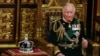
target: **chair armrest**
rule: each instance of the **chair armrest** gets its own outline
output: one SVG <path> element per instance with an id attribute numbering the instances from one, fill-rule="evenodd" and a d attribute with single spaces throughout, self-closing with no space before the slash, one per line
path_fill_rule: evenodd
<path id="1" fill-rule="evenodd" d="M 50 47 L 46 46 L 50 43 L 48 42 L 42 38 L 38 38 L 33 40 L 35 40 L 35 47 L 37 47 L 44 51 L 45 51 L 51 55 L 49 56 L 53 56 L 54 51 L 53 48 L 54 47 Z"/>

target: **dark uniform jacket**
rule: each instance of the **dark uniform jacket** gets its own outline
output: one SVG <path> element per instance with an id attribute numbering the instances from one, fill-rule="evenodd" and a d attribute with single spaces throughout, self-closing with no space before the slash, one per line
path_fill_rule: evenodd
<path id="1" fill-rule="evenodd" d="M 85 37 L 84 26 L 83 27 L 83 22 L 75 18 L 74 18 L 72 22 L 70 23 L 65 22 L 63 19 L 57 20 L 59 21 L 56 21 L 53 23 L 50 31 L 49 42 L 55 45 L 55 46 L 59 46 L 58 47 L 61 52 L 62 53 L 66 56 L 82 56 L 82 46 L 81 48 L 82 37 Z"/>

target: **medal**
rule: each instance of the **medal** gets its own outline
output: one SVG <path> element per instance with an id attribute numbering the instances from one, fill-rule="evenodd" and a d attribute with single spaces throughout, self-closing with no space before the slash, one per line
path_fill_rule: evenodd
<path id="1" fill-rule="evenodd" d="M 80 24 L 72 24 L 72 30 L 80 30 Z"/>
<path id="2" fill-rule="evenodd" d="M 69 23 L 68 27 L 71 28 L 71 24 Z"/>

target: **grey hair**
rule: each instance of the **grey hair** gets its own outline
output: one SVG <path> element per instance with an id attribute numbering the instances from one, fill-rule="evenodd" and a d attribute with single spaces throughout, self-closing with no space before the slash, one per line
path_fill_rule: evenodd
<path id="1" fill-rule="evenodd" d="M 69 6 L 73 7 L 74 13 L 76 10 L 76 9 L 73 3 L 66 3 L 64 7 L 62 9 L 62 13 L 64 11 L 67 6 Z"/>

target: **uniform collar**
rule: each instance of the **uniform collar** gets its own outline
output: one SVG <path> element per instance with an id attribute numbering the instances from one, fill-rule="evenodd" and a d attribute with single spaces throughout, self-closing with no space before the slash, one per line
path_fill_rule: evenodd
<path id="1" fill-rule="evenodd" d="M 63 16 L 62 20 L 67 23 L 69 23 L 67 20 L 66 21 L 64 17 Z"/>
<path id="2" fill-rule="evenodd" d="M 70 24 L 74 23 L 77 19 L 78 18 L 73 18 L 72 22 L 69 23 L 67 22 L 66 21 L 63 17 L 60 21 L 64 24 Z"/>
<path id="3" fill-rule="evenodd" d="M 62 21 L 65 23 L 72 23 L 74 21 L 74 17 L 73 20 L 70 22 L 66 21 L 64 17 L 63 16 Z"/>

